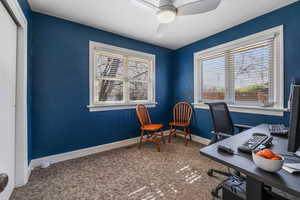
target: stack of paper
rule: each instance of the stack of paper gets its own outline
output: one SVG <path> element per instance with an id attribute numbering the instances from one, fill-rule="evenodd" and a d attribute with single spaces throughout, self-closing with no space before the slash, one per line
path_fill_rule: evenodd
<path id="1" fill-rule="evenodd" d="M 283 169 L 290 173 L 293 173 L 300 172 L 300 163 L 285 163 L 282 168 Z"/>

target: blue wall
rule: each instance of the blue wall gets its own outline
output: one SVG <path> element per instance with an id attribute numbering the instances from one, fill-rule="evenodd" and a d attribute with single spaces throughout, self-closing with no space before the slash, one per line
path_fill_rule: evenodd
<path id="1" fill-rule="evenodd" d="M 28 72 L 27 70 L 28 78 L 28 87 L 27 91 L 28 113 L 28 163 L 31 159 L 32 155 L 32 145 L 31 138 L 32 140 L 31 129 L 31 102 L 32 98 L 31 93 L 32 84 L 31 86 L 32 80 L 31 76 L 32 72 L 32 28 L 31 11 L 28 3 L 27 0 L 18 0 L 18 2 L 27 20 L 28 26 L 28 48 L 27 46 L 28 52 L 27 64 Z"/>
<path id="2" fill-rule="evenodd" d="M 159 104 L 156 108 L 150 109 L 154 122 L 166 122 L 171 118 L 170 113 L 172 106 L 179 101 L 193 101 L 193 53 L 261 31 L 284 23 L 285 29 L 285 105 L 287 101 L 290 82 L 293 76 L 300 78 L 300 68 L 298 60 L 300 49 L 300 28 L 298 20 L 300 16 L 300 2 L 298 2 L 212 36 L 177 50 L 173 51 L 113 34 L 49 16 L 31 12 L 26 0 L 18 0 L 28 21 L 28 114 L 29 118 L 28 131 L 28 146 L 29 160 L 45 156 L 112 142 L 137 136 L 139 135 L 138 126 L 134 110 L 111 111 L 90 113 L 85 107 L 88 103 L 88 41 L 92 40 L 154 54 L 157 56 L 156 85 L 156 99 Z M 206 110 L 196 109 L 192 123 L 193 133 L 205 137 L 210 138 L 211 123 L 210 116 Z M 233 113 L 233 118 L 235 122 L 253 125 L 265 122 L 273 123 L 288 122 L 287 113 L 283 118 L 270 116 L 237 113 Z"/>
<path id="3" fill-rule="evenodd" d="M 140 51 L 156 55 L 156 100 L 158 103 L 157 107 L 150 109 L 151 118 L 155 122 L 167 122 L 171 116 L 170 112 L 171 92 L 170 78 L 169 73 L 172 67 L 171 63 L 173 52 L 167 49 L 123 37 L 110 33 L 42 14 L 32 12 L 33 28 L 33 42 L 32 101 L 32 158 L 36 158 L 75 150 L 88 147 L 109 143 L 139 136 L 139 126 L 134 109 L 115 111 L 91 112 L 85 107 L 89 104 L 89 40 L 100 42 L 121 47 Z"/>
<path id="4" fill-rule="evenodd" d="M 284 97 L 286 106 L 289 93 L 289 86 L 293 77 L 300 78 L 300 21 L 300 2 L 298 2 L 262 16 L 222 32 L 179 49 L 175 52 L 174 59 L 173 77 L 176 77 L 172 84 L 177 86 L 173 98 L 174 102 L 183 101 L 193 102 L 193 53 L 199 51 L 234 40 L 283 24 L 284 26 L 284 59 L 285 72 L 284 76 L 285 82 L 285 93 Z M 262 123 L 288 123 L 288 114 L 285 113 L 284 117 L 278 117 L 262 115 L 250 114 L 232 113 L 233 119 L 235 123 L 239 123 L 251 125 L 256 125 Z M 212 129 L 209 111 L 196 108 L 192 125 L 192 129 L 193 133 L 203 137 L 210 138 L 210 132 Z"/>

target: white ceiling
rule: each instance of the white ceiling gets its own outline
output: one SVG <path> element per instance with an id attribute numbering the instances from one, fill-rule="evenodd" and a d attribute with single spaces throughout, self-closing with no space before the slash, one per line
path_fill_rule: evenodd
<path id="1" fill-rule="evenodd" d="M 163 37 L 159 38 L 156 35 L 156 30 L 159 24 L 154 13 L 136 7 L 127 0 L 28 0 L 32 10 L 83 24 L 131 38 L 147 42 L 153 44 L 172 49 L 176 49 L 232 27 L 254 18 L 297 1 L 298 0 L 223 0 L 217 9 L 210 12 L 191 16 L 180 16 L 169 26 Z M 176 5 L 180 5 L 186 2 L 194 1 L 196 0 L 175 0 Z M 156 0 L 148 0 L 156 2 Z"/>

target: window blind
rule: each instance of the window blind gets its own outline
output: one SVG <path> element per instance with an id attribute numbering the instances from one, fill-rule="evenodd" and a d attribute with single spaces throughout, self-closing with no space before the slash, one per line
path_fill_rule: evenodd
<path id="1" fill-rule="evenodd" d="M 232 98 L 234 102 L 239 104 L 258 105 L 265 105 L 272 104 L 273 98 L 273 39 L 269 39 L 264 41 L 253 44 L 237 48 L 230 51 L 228 57 L 228 62 L 230 70 L 231 75 L 233 78 L 228 86 L 230 91 L 235 94 Z"/>
<path id="2" fill-rule="evenodd" d="M 208 57 L 202 60 L 201 64 L 202 68 L 202 86 L 201 95 L 204 100 L 224 100 L 225 98 L 225 66 L 226 68 L 225 62 L 226 58 L 224 53 Z"/>
<path id="3" fill-rule="evenodd" d="M 229 103 L 237 104 L 258 105 L 270 105 L 274 103 L 273 100 L 273 64 L 274 42 L 274 38 L 270 38 L 253 44 L 241 46 L 231 49 L 226 49 L 226 51 L 200 58 L 201 72 L 201 101 L 217 101 L 223 100 Z"/>

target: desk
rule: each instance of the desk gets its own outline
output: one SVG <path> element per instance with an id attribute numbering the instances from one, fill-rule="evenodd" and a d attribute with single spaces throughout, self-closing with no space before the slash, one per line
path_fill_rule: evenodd
<path id="1" fill-rule="evenodd" d="M 300 174 L 291 174 L 282 169 L 276 173 L 272 173 L 266 172 L 256 167 L 252 160 L 252 155 L 247 154 L 238 152 L 237 147 L 246 141 L 251 137 L 253 133 L 264 133 L 270 135 L 267 124 L 263 124 L 250 129 L 249 129 L 231 137 L 201 149 L 200 150 L 201 154 L 210 158 L 229 167 L 241 172 L 247 175 L 247 200 L 263 200 L 263 184 L 275 187 L 281 190 L 294 195 L 300 198 Z M 273 146 L 270 148 L 275 152 L 285 154 L 287 154 L 287 146 L 288 140 L 285 138 L 273 136 Z M 219 152 L 217 149 L 218 144 L 225 144 L 229 146 L 233 149 L 241 155 L 229 155 L 225 153 Z M 288 161 L 290 160 L 286 157 L 285 157 Z"/>

